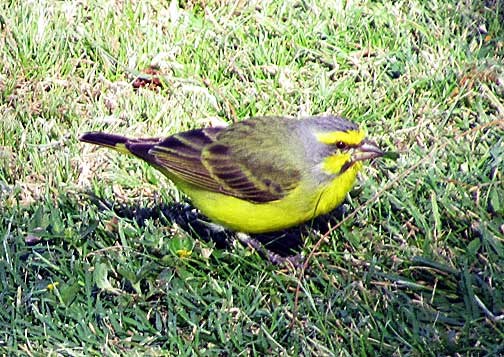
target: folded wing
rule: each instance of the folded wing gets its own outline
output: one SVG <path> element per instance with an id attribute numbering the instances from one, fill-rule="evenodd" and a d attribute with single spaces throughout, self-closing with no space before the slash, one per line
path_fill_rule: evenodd
<path id="1" fill-rule="evenodd" d="M 213 192 L 218 192 L 256 203 L 264 203 L 281 199 L 297 186 L 300 179 L 300 173 L 297 169 L 282 164 L 281 160 L 276 161 L 275 154 L 263 155 L 263 151 L 259 150 L 255 155 L 254 150 L 240 150 L 241 141 L 220 141 L 218 133 L 224 128 L 206 128 L 177 134 L 161 141 L 149 149 L 148 154 L 153 156 L 156 165 L 160 166 L 181 179 L 194 185 Z M 241 155 L 244 151 L 247 155 Z"/>

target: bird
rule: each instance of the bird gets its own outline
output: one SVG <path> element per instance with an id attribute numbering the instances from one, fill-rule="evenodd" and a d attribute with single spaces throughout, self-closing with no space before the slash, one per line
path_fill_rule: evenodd
<path id="1" fill-rule="evenodd" d="M 191 199 L 192 204 L 214 223 L 234 231 L 249 234 L 257 234 L 274 232 L 300 225 L 331 211 L 341 204 L 355 183 L 364 161 L 384 156 L 384 152 L 353 122 L 340 116 L 323 115 L 300 118 L 273 116 L 255 117 L 236 122 L 226 127 L 209 127 L 191 130 L 160 138 L 128 138 L 124 136 L 102 132 L 88 132 L 79 137 L 82 142 L 94 144 L 138 157 L 160 171 Z"/>

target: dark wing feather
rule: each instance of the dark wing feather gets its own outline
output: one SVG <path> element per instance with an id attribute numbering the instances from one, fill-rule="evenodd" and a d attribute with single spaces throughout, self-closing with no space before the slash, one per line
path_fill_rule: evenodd
<path id="1" fill-rule="evenodd" d="M 220 185 L 211 175 L 202 163 L 201 158 L 201 151 L 208 145 L 214 142 L 216 135 L 222 129 L 216 128 L 201 129 L 193 130 L 174 135 L 160 142 L 149 150 L 149 154 L 153 156 L 158 164 L 160 166 L 187 182 L 210 191 L 220 192 Z"/>
<path id="2" fill-rule="evenodd" d="M 252 202 L 261 203 L 277 200 L 283 197 L 285 192 L 277 192 L 271 191 L 269 187 L 257 177 L 259 172 L 252 172 L 247 166 L 247 162 L 243 162 L 237 159 L 233 154 L 230 147 L 222 144 L 216 143 L 208 147 L 203 153 L 203 161 L 208 170 L 222 185 L 222 190 L 226 193 Z"/>
<path id="3" fill-rule="evenodd" d="M 275 155 L 271 155 L 271 148 L 261 148 L 259 143 L 254 143 L 254 137 L 244 123 L 243 128 L 246 132 L 231 131 L 227 128 L 210 128 L 190 131 L 174 135 L 160 142 L 149 150 L 149 154 L 153 155 L 158 165 L 187 182 L 210 191 L 222 193 L 252 202 L 263 203 L 280 199 L 298 184 L 301 175 L 296 169 L 286 170 L 289 165 L 282 166 L 282 160 Z M 245 134 L 248 138 L 246 141 L 251 147 L 243 146 Z M 269 154 L 265 156 L 263 150 L 268 150 Z M 225 131 L 224 140 L 220 138 Z M 233 125 L 240 127 L 240 123 Z"/>
<path id="4" fill-rule="evenodd" d="M 241 198 L 254 202 L 268 202 L 281 199 L 297 186 L 301 179 L 301 167 L 304 163 L 304 148 L 300 145 L 295 126 L 300 122 L 278 117 L 261 117 L 238 122 L 231 127 L 219 134 L 217 142 L 207 147 L 203 152 L 203 160 L 206 167 L 225 187 L 227 192 Z"/>

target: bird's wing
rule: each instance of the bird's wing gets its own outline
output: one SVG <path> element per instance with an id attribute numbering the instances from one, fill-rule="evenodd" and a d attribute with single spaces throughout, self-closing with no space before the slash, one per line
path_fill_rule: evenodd
<path id="1" fill-rule="evenodd" d="M 184 181 L 207 190 L 216 192 L 220 192 L 220 186 L 203 164 L 201 158 L 202 150 L 215 141 L 217 135 L 221 128 L 206 128 L 193 130 L 173 135 L 151 147 L 148 155 L 152 155 L 157 165 L 167 170 Z"/>
<path id="2" fill-rule="evenodd" d="M 298 185 L 301 175 L 298 169 L 284 163 L 282 158 L 269 148 L 251 143 L 252 136 L 246 140 L 248 147 L 243 145 L 243 140 L 219 140 L 219 132 L 227 129 L 211 128 L 190 131 L 174 135 L 159 143 L 149 150 L 149 154 L 154 156 L 157 164 L 187 182 L 209 191 L 222 193 L 256 203 L 263 203 L 281 199 Z"/>

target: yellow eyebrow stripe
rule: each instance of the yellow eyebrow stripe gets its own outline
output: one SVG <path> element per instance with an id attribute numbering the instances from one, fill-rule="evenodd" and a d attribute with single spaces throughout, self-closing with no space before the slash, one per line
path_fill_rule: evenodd
<path id="1" fill-rule="evenodd" d="M 315 133 L 317 140 L 322 143 L 330 145 L 338 142 L 342 142 L 348 145 L 356 145 L 360 143 L 365 137 L 364 131 L 360 130 L 351 130 L 346 132 L 337 131 L 331 132 Z"/>

